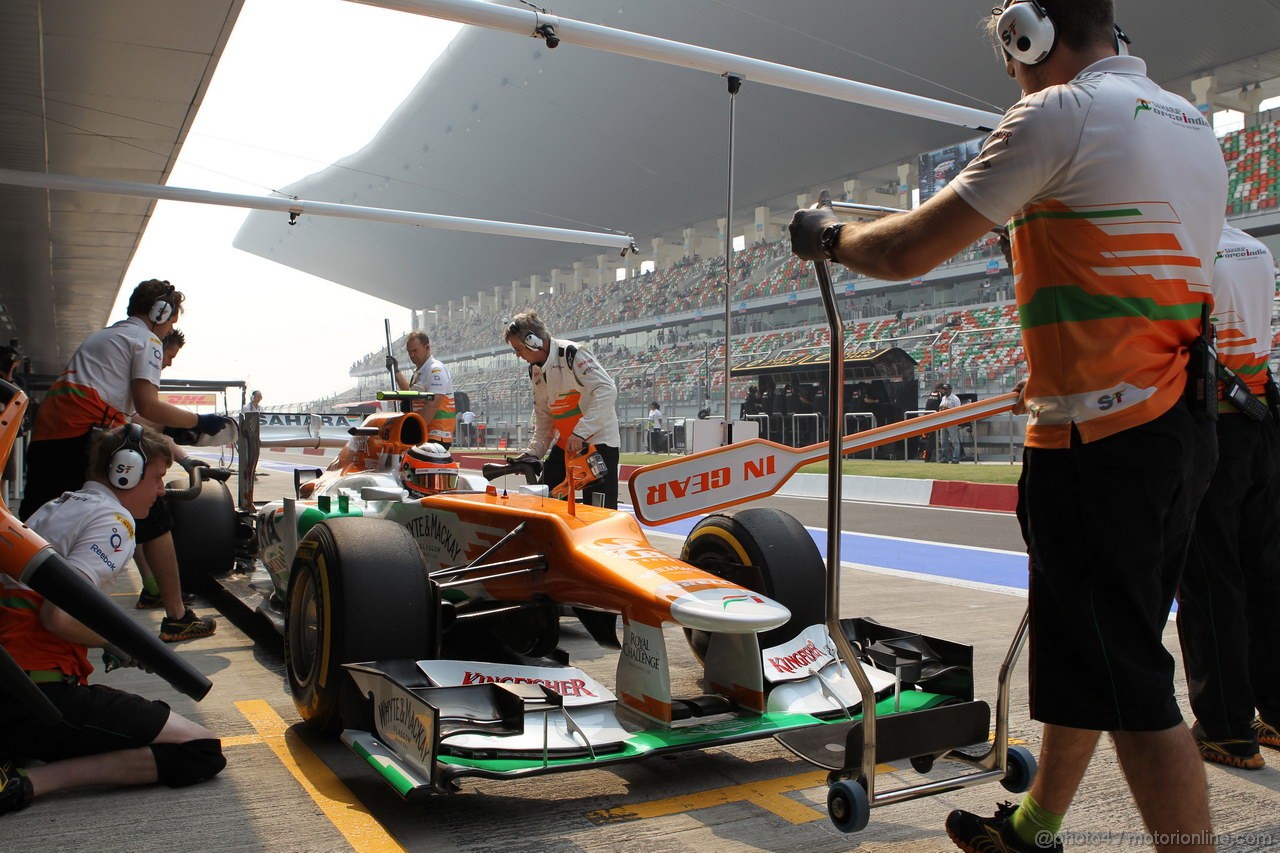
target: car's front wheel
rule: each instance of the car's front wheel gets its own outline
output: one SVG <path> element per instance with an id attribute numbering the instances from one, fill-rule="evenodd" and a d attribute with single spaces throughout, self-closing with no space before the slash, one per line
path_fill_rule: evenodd
<path id="1" fill-rule="evenodd" d="M 439 647 L 438 625 L 439 603 L 436 588 L 428 581 L 426 564 L 414 538 L 400 525 L 383 519 L 337 518 L 318 523 L 302 538 L 293 562 L 288 590 L 285 641 L 286 668 L 292 697 L 306 726 L 328 735 L 336 735 L 344 728 L 369 728 L 372 703 L 360 693 L 342 664 L 380 660 L 435 658 Z"/>

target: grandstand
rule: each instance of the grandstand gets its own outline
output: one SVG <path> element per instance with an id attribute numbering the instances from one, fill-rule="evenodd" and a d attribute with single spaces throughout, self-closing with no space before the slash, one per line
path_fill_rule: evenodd
<path id="1" fill-rule="evenodd" d="M 434 352 L 451 366 L 456 386 L 468 393 L 472 408 L 487 425 L 489 435 L 517 434 L 528 419 L 531 403 L 524 369 L 500 338 L 504 322 L 514 311 L 535 307 L 555 335 L 585 342 L 599 355 L 619 384 L 619 417 L 625 425 L 643 420 L 650 400 L 658 400 L 671 418 L 690 418 L 705 407 L 718 416 L 724 409 L 725 262 L 722 256 L 704 257 L 692 251 L 686 238 L 686 253 L 659 267 L 662 257 L 608 285 L 551 286 L 505 306 L 482 298 L 414 313 L 415 322 L 431 334 Z M 845 353 L 901 347 L 917 362 L 915 375 L 921 396 L 937 381 L 950 381 L 960 393 L 984 396 L 1009 391 L 1025 372 L 1011 277 L 994 235 L 976 243 L 921 280 L 882 283 L 837 267 L 833 284 L 845 324 Z M 827 352 L 828 331 L 811 266 L 794 257 L 778 223 L 771 223 L 777 239 L 757 241 L 733 254 L 730 336 L 730 364 L 806 352 Z M 1222 136 L 1221 144 L 1229 170 L 1229 218 L 1245 217 L 1277 206 L 1277 145 L 1280 117 L 1269 114 L 1247 128 Z M 384 349 L 362 357 L 350 371 L 357 385 L 325 405 L 367 398 L 385 383 Z M 734 418 L 753 378 L 734 376 L 729 387 L 730 413 Z"/>

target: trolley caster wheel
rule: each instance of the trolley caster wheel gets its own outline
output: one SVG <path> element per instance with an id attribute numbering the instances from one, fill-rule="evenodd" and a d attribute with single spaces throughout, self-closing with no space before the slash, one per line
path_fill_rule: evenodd
<path id="1" fill-rule="evenodd" d="M 841 780 L 831 785 L 828 793 L 827 804 L 829 817 L 836 828 L 845 833 L 857 832 L 865 828 L 869 822 L 870 812 L 870 802 L 866 791 L 857 781 Z"/>
<path id="2" fill-rule="evenodd" d="M 1008 748 L 1006 775 L 1001 780 L 1002 787 L 1013 793 L 1023 793 L 1030 789 L 1037 772 L 1037 763 L 1031 752 L 1024 747 L 1016 746 Z"/>
<path id="3" fill-rule="evenodd" d="M 921 774 L 928 774 L 933 768 L 935 760 L 935 756 L 931 755 L 914 756 L 909 759 L 911 767 L 917 772 Z"/>

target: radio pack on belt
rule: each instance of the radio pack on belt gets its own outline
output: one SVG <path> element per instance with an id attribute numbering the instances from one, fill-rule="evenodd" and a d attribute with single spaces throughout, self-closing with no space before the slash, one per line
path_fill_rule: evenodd
<path id="1" fill-rule="evenodd" d="M 1216 387 L 1218 375 L 1217 370 L 1218 366 L 1213 331 L 1209 318 L 1209 305 L 1203 304 L 1201 315 L 1201 332 L 1193 342 L 1189 350 L 1188 377 L 1185 393 L 1188 404 L 1193 412 L 1203 415 L 1212 421 L 1216 421 L 1218 416 Z"/>
<path id="2" fill-rule="evenodd" d="M 1239 377 L 1223 364 L 1217 362 L 1217 377 L 1223 384 L 1223 399 L 1229 402 L 1237 409 L 1251 419 L 1260 422 L 1266 420 L 1268 413 L 1268 406 L 1252 394 L 1247 386 Z"/>

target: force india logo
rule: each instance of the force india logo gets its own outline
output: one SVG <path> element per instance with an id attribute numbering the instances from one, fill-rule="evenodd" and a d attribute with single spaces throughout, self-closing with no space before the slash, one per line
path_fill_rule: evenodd
<path id="1" fill-rule="evenodd" d="M 1197 114 L 1193 116 L 1180 109 L 1168 106 L 1142 98 L 1138 98 L 1135 103 L 1134 120 L 1143 112 L 1148 112 L 1183 125 L 1208 127 L 1208 122 L 1201 116 Z"/>
<path id="2" fill-rule="evenodd" d="M 495 676 L 473 671 L 466 671 L 461 681 L 463 685 L 492 683 L 505 684 L 533 684 L 540 685 L 562 696 L 569 697 L 584 697 L 596 698 L 596 694 L 589 689 L 583 679 L 573 678 L 559 680 L 517 676 Z"/>

